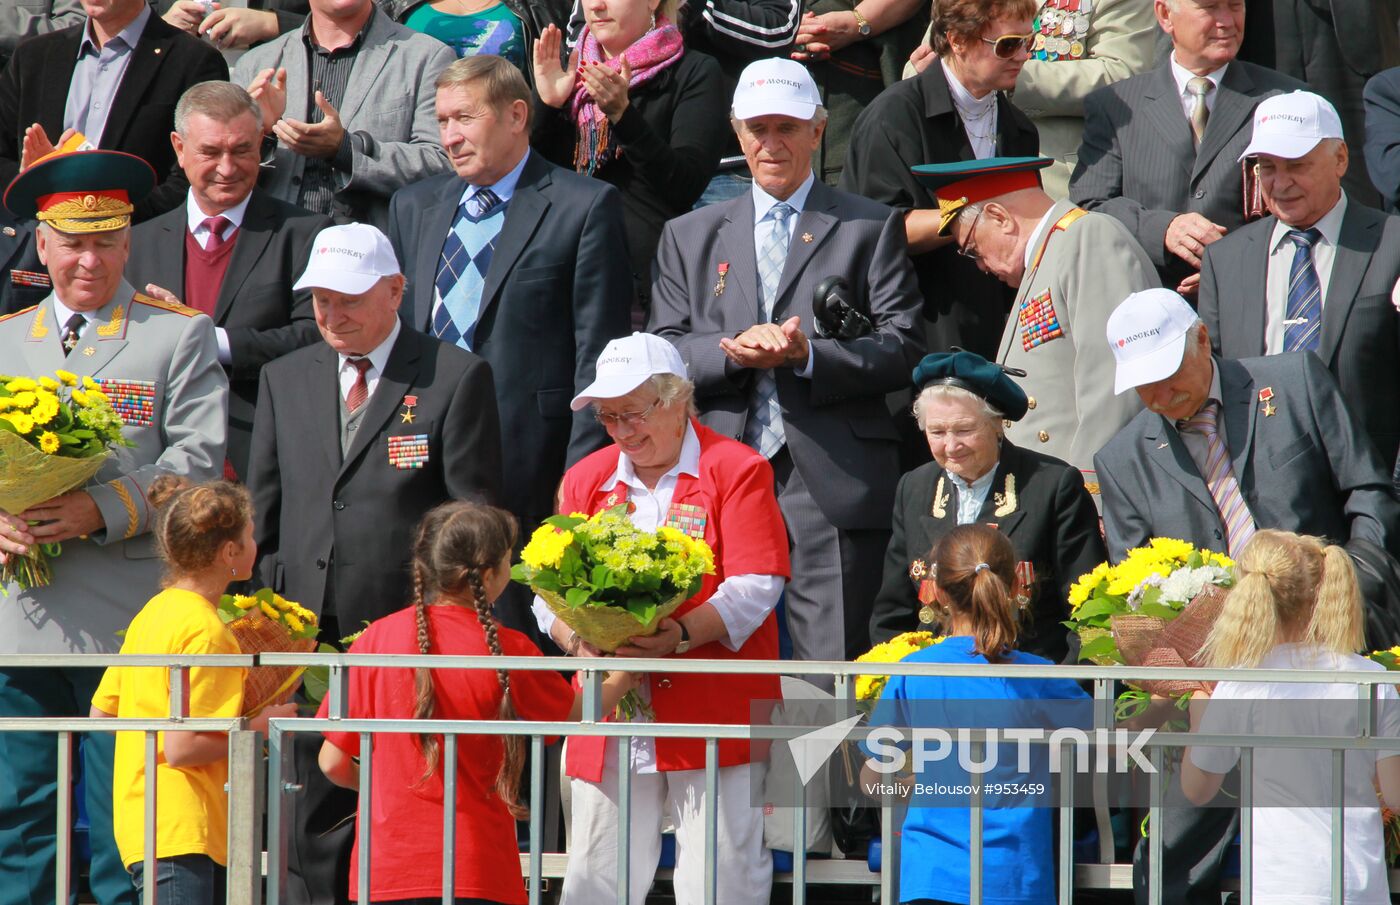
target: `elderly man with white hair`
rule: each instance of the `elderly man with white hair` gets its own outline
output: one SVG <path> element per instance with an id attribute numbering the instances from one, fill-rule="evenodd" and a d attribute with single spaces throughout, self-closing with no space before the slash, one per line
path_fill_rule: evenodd
<path id="1" fill-rule="evenodd" d="M 1326 99 L 1304 91 L 1267 98 L 1255 111 L 1252 140 L 1241 159 L 1256 158 L 1262 196 L 1273 214 L 1245 227 L 1207 248 L 1202 265 L 1198 311 L 1209 329 L 1214 351 L 1230 359 L 1297 351 L 1313 351 L 1333 373 L 1352 411 L 1386 463 L 1393 463 L 1400 448 L 1400 408 L 1393 403 L 1400 390 L 1400 319 L 1394 289 L 1400 276 L 1400 217 L 1387 215 L 1350 199 L 1341 184 L 1352 162 L 1338 113 Z"/>

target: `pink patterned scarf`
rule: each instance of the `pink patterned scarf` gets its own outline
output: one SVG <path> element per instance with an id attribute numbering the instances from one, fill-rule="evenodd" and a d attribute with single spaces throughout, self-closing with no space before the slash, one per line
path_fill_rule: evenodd
<path id="1" fill-rule="evenodd" d="M 586 26 L 580 37 L 578 63 L 580 67 L 596 63 L 620 70 L 621 60 L 626 59 L 631 71 L 629 89 L 645 83 L 663 70 L 679 61 L 684 53 L 684 43 L 678 27 L 663 16 L 657 16 L 655 27 L 628 47 L 619 58 L 605 59 L 600 43 Z M 576 125 L 576 140 L 575 165 L 577 171 L 592 175 L 600 163 L 619 154 L 621 149 L 611 144 L 609 120 L 590 95 L 580 76 L 570 100 L 570 111 Z"/>

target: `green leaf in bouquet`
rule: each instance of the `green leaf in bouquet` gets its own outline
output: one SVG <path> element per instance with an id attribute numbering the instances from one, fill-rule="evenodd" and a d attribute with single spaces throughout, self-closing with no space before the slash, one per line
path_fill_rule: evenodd
<path id="1" fill-rule="evenodd" d="M 1140 605 L 1155 605 L 1161 603 L 1161 590 L 1159 587 L 1149 586 L 1144 589 L 1140 599 Z"/>
<path id="2" fill-rule="evenodd" d="M 543 523 L 562 531 L 571 531 L 579 525 L 586 521 L 585 517 L 569 515 L 555 515 L 544 519 Z"/>
<path id="3" fill-rule="evenodd" d="M 565 593 L 565 597 L 569 606 L 576 608 L 587 606 L 591 598 L 591 593 L 588 588 L 578 587 L 569 587 Z"/>
<path id="4" fill-rule="evenodd" d="M 1079 609 L 1074 612 L 1074 618 L 1080 625 L 1105 617 L 1122 612 L 1122 607 L 1119 599 L 1108 597 L 1094 597 L 1082 604 Z"/>
<path id="5" fill-rule="evenodd" d="M 90 429 L 84 428 L 78 428 L 71 431 L 74 437 L 85 440 L 96 439 L 97 436 L 95 432 Z"/>
<path id="6" fill-rule="evenodd" d="M 1121 662 L 1121 656 L 1118 652 L 1116 642 L 1111 635 L 1105 635 L 1087 642 L 1081 646 L 1079 660 L 1090 660 L 1096 658 L 1110 657 Z"/>
<path id="7" fill-rule="evenodd" d="M 1137 717 L 1146 711 L 1151 703 L 1151 696 L 1145 691 L 1135 688 L 1129 688 L 1118 696 L 1115 705 L 1115 719 L 1120 722 Z"/>
<path id="8" fill-rule="evenodd" d="M 527 584 L 531 582 L 535 576 L 534 570 L 521 561 L 512 566 L 510 572 L 510 576 L 513 581 Z"/>
<path id="9" fill-rule="evenodd" d="M 1180 614 L 1179 610 L 1165 604 L 1159 603 L 1151 603 L 1144 601 L 1138 608 L 1138 614 L 1146 616 L 1150 616 L 1167 620 L 1173 620 Z"/>
<path id="10" fill-rule="evenodd" d="M 658 607 L 656 598 L 635 596 L 628 600 L 625 608 L 643 625 L 648 625 L 655 618 Z"/>
<path id="11" fill-rule="evenodd" d="M 602 590 L 606 590 L 612 586 L 612 570 L 602 564 L 596 564 L 591 571 L 591 583 L 595 589 Z"/>

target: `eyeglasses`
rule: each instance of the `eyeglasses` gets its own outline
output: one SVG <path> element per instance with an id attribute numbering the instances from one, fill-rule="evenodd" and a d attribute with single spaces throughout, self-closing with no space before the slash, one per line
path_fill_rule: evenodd
<path id="1" fill-rule="evenodd" d="M 993 46 L 995 56 L 1000 59 L 1011 60 L 1020 49 L 1029 54 L 1034 47 L 1035 33 L 1023 34 L 1025 35 L 1013 34 L 1002 35 L 994 39 L 983 37 L 979 38 L 985 43 Z"/>
<path id="2" fill-rule="evenodd" d="M 612 413 L 595 410 L 594 418 L 606 428 L 617 428 L 621 423 L 633 429 L 643 424 L 654 410 L 662 401 L 658 398 L 641 411 L 617 413 Z"/>
<path id="3" fill-rule="evenodd" d="M 969 228 L 967 234 L 966 242 L 962 245 L 958 246 L 956 250 L 958 254 L 975 262 L 980 259 L 980 254 L 975 245 L 975 230 L 978 223 L 983 212 L 983 208 L 978 208 Z"/>

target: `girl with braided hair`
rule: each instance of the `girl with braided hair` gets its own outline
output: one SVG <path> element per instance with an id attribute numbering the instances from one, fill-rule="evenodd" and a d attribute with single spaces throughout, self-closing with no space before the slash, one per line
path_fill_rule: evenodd
<path id="1" fill-rule="evenodd" d="M 1357 653 L 1364 645 L 1363 601 L 1349 553 L 1318 538 L 1275 530 L 1260 530 L 1252 536 L 1236 561 L 1238 577 L 1203 648 L 1209 666 L 1339 671 L 1380 670 L 1384 667 Z M 1331 786 L 1332 752 L 1260 746 L 1253 755 L 1253 901 L 1260 903 L 1330 904 L 1332 812 L 1324 792 Z M 1358 734 L 1357 687 L 1339 682 L 1287 683 L 1221 681 L 1212 692 L 1195 692 L 1189 709 L 1192 732 L 1290 736 L 1348 736 Z M 1343 768 L 1345 853 L 1342 868 L 1346 903 L 1389 903 L 1382 822 L 1375 790 L 1378 786 L 1389 808 L 1400 804 L 1400 750 L 1347 750 Z M 1239 748 L 1187 747 L 1182 759 L 1181 790 L 1196 805 L 1209 804 L 1239 759 Z M 1400 737 L 1400 708 L 1393 685 L 1378 685 L 1374 735 L 1381 738 Z"/>
<path id="2" fill-rule="evenodd" d="M 525 745 L 522 736 L 468 736 L 460 741 L 467 752 L 453 765 L 442 763 L 442 736 L 387 733 L 375 735 L 371 803 L 371 897 L 373 902 L 442 902 L 442 844 L 443 770 L 457 770 L 455 897 L 459 905 L 524 904 L 527 896 L 518 866 L 515 820 L 526 815 L 518 800 Z M 352 646 L 349 653 L 538 656 L 541 652 L 524 635 L 496 623 L 491 606 L 509 582 L 510 560 L 517 529 L 514 517 L 500 508 L 455 500 L 430 510 L 418 527 L 412 551 L 413 605 L 371 624 Z M 570 684 L 553 671 L 445 670 L 369 667 L 350 670 L 349 718 L 355 719 L 540 720 L 577 720 L 582 706 Z M 321 769 L 338 786 L 359 788 L 359 733 L 327 732 L 319 757 Z M 610 710 L 631 686 L 631 676 L 615 672 L 604 682 L 603 709 Z M 351 883 L 358 872 L 358 836 L 350 867 Z"/>
<path id="3" fill-rule="evenodd" d="M 1021 612 L 1015 548 L 1003 532 L 983 522 L 955 527 L 941 538 L 929 555 L 939 627 L 946 635 L 944 640 L 904 657 L 905 663 L 1052 665 L 1050 660 L 1016 649 Z M 1047 728 L 1086 718 L 1087 694 L 1069 679 L 1015 679 L 966 674 L 954 676 L 890 676 L 871 718 L 871 726 L 1006 728 Z M 1016 786 L 1015 792 L 984 794 L 983 892 L 987 902 L 1051 905 L 1055 902 L 1048 764 L 1044 746 L 1032 746 L 1028 771 L 1001 744 L 997 762 L 981 780 L 984 785 Z M 908 905 L 940 905 L 970 901 L 970 814 L 964 793 L 935 791 L 941 783 L 951 788 L 969 783 L 968 773 L 953 763 L 962 756 L 922 768 L 903 826 L 899 901 Z M 874 756 L 861 771 L 866 788 L 884 795 L 892 777 L 873 770 Z"/>

